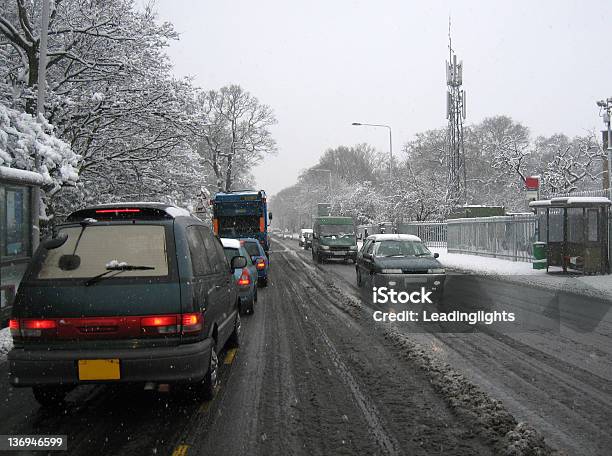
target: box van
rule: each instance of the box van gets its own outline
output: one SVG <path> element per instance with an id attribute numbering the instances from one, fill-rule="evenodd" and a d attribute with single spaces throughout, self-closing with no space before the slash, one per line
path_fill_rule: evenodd
<path id="1" fill-rule="evenodd" d="M 330 216 L 316 217 L 314 221 L 312 241 L 312 258 L 316 263 L 320 263 L 326 259 L 340 259 L 355 262 L 357 255 L 356 230 L 354 222 L 351 217 Z"/>
<path id="2" fill-rule="evenodd" d="M 32 387 L 35 398 L 44 406 L 60 403 L 68 391 L 78 385 L 97 383 L 186 383 L 203 397 L 212 397 L 217 382 L 218 354 L 226 342 L 239 343 L 241 325 L 235 284 L 233 279 L 234 269 L 245 267 L 246 259 L 238 256 L 227 261 L 221 243 L 204 223 L 184 209 L 160 203 L 123 203 L 85 208 L 72 213 L 57 230 L 55 237 L 41 244 L 28 267 L 16 297 L 10 321 L 14 347 L 8 355 L 10 383 L 16 387 Z"/>

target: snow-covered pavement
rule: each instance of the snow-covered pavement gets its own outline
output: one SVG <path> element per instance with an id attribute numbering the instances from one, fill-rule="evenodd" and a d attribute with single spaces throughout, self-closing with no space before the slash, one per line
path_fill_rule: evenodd
<path id="1" fill-rule="evenodd" d="M 559 289 L 589 296 L 612 299 L 612 275 L 587 276 L 573 275 L 564 275 L 559 268 L 551 268 L 550 274 L 543 270 L 534 270 L 531 263 L 523 262 L 516 262 L 495 258 L 472 255 L 448 253 L 446 248 L 436 247 L 430 247 L 430 251 L 440 253 L 439 261 L 447 268 L 464 273 L 494 276 L 501 279 L 549 289 Z"/>
<path id="2" fill-rule="evenodd" d="M 13 343 L 9 328 L 0 329 L 0 363 L 6 361 L 6 357 L 8 352 L 12 349 Z"/>

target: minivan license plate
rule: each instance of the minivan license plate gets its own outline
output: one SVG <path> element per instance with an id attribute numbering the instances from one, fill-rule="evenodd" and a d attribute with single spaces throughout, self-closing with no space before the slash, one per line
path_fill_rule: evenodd
<path id="1" fill-rule="evenodd" d="M 78 368 L 79 380 L 116 380 L 120 379 L 120 363 L 119 359 L 91 359 L 87 360 L 78 360 Z"/>

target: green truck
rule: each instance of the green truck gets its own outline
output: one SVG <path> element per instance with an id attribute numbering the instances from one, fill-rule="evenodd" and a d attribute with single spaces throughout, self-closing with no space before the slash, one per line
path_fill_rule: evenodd
<path id="1" fill-rule="evenodd" d="M 314 219 L 313 229 L 312 250 L 312 257 L 314 262 L 320 263 L 327 259 L 340 259 L 346 262 L 350 261 L 355 262 L 357 254 L 356 229 L 354 221 L 352 217 L 327 216 L 319 216 Z"/>

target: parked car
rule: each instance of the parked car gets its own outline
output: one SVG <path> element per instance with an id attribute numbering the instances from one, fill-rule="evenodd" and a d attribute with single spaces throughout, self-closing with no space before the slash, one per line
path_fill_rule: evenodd
<path id="1" fill-rule="evenodd" d="M 218 374 L 218 354 L 226 342 L 239 343 L 241 326 L 236 286 L 231 279 L 235 271 L 246 267 L 247 259 L 239 256 L 228 263 L 222 245 L 207 226 L 184 209 L 159 203 L 122 203 L 89 207 L 72 213 L 58 229 L 56 236 L 41 243 L 26 271 L 13 306 L 10 326 L 14 347 L 8 354 L 10 384 L 16 387 L 32 387 L 35 398 L 43 405 L 55 405 L 61 402 L 68 391 L 78 385 L 97 383 L 186 383 L 204 397 L 211 398 L 215 390 Z"/>
<path id="2" fill-rule="evenodd" d="M 247 264 L 243 267 L 234 271 L 234 280 L 238 288 L 238 293 L 241 313 L 245 314 L 254 312 L 254 307 L 257 300 L 257 281 L 258 275 L 256 267 L 247 251 L 240 240 L 235 239 L 221 238 L 226 257 L 229 262 L 236 257 L 245 257 Z"/>
<path id="3" fill-rule="evenodd" d="M 299 246 L 306 250 L 310 248 L 312 244 L 312 238 L 313 230 L 311 229 L 301 229 L 300 234 L 299 242 Z"/>
<path id="4" fill-rule="evenodd" d="M 361 287 L 365 284 L 370 286 L 391 288 L 397 290 L 413 289 L 423 287 L 434 292 L 433 296 L 438 298 L 442 295 L 446 276 L 445 270 L 437 258 L 440 256 L 436 253 L 432 254 L 419 237 L 405 234 L 375 234 L 367 238 L 357 256 L 356 267 L 357 284 Z"/>
<path id="5" fill-rule="evenodd" d="M 253 238 L 246 238 L 241 240 L 245 248 L 256 268 L 257 269 L 258 277 L 257 283 L 258 287 L 267 287 L 269 266 L 269 257 L 266 253 L 258 240 Z"/>

